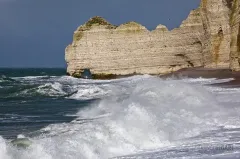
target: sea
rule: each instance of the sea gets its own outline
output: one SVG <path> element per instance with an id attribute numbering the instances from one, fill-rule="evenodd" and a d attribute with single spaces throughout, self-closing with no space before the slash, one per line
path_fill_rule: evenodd
<path id="1" fill-rule="evenodd" d="M 29 68 L 25 69 L 4 68 L 0 70 L 0 159 L 117 159 L 240 159 L 240 88 L 219 86 L 215 84 L 235 80 L 231 78 L 225 79 L 207 78 L 191 78 L 185 77 L 177 78 L 173 77 L 164 78 L 148 75 L 139 75 L 111 80 L 98 80 L 78 79 L 66 75 L 66 69 L 43 69 L 39 68 L 35 69 Z M 15 145 L 10 142 L 18 138 L 28 138 L 31 142 L 30 147 L 22 148 Z"/>

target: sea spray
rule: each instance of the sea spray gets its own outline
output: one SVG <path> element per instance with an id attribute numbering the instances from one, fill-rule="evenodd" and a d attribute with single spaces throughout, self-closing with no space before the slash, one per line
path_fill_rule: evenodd
<path id="1" fill-rule="evenodd" d="M 79 110 L 77 114 L 79 117 L 70 123 L 50 125 L 41 130 L 47 134 L 39 138 L 34 139 L 37 144 L 43 146 L 43 151 L 54 158 L 106 158 L 134 153 L 148 149 L 154 149 L 168 146 L 179 140 L 196 136 L 205 131 L 215 130 L 222 124 L 220 119 L 225 113 L 215 100 L 213 95 L 200 86 L 192 86 L 183 82 L 177 81 L 167 81 L 152 77 L 147 79 L 143 79 L 138 81 L 126 81 L 128 87 L 121 91 L 105 98 L 98 102 L 94 103 L 90 106 Z"/>
<path id="2" fill-rule="evenodd" d="M 124 155 L 170 149 L 168 158 L 172 158 L 180 152 L 185 151 L 183 146 L 188 144 L 188 148 L 192 150 L 194 146 L 198 144 L 203 147 L 201 144 L 212 142 L 216 143 L 227 140 L 228 136 L 223 136 L 221 130 L 227 126 L 230 128 L 239 128 L 239 123 L 237 119 L 239 115 L 237 108 L 229 109 L 219 102 L 219 93 L 226 90 L 222 88 L 216 91 L 211 87 L 207 86 L 203 86 L 201 80 L 205 83 L 209 84 L 219 81 L 216 79 L 199 79 L 192 82 L 188 79 L 178 80 L 171 79 L 163 80 L 159 78 L 150 76 L 136 76 L 121 79 L 104 81 L 81 80 L 70 77 L 64 76 L 62 77 L 48 77 L 30 78 L 26 79 L 22 78 L 16 79 L 22 82 L 22 84 L 34 84 L 35 91 L 42 90 L 45 98 L 59 97 L 56 101 L 64 100 L 64 107 L 68 109 L 70 100 L 74 101 L 78 107 L 83 101 L 87 104 L 83 107 L 79 107 L 78 112 L 74 114 L 76 118 L 70 122 L 53 123 L 46 126 L 37 132 L 37 135 L 30 138 L 33 143 L 30 147 L 25 150 L 19 150 L 7 144 L 9 140 L 2 139 L 0 145 L 4 147 L 0 152 L 11 159 L 63 159 L 67 158 L 71 159 L 80 158 L 109 158 Z M 159 153 L 146 155 L 146 158 L 154 158 L 165 155 Z M 85 101 L 85 99 L 97 99 L 92 102 Z M 38 94 L 28 93 L 32 98 Z M 197 149 L 195 154 L 190 155 L 202 154 Z M 238 90 L 234 90 L 233 94 L 237 95 Z M 226 94 L 222 94 L 222 98 L 226 99 Z M 54 94 L 50 94 L 51 90 L 56 91 Z M 236 138 L 234 141 L 230 140 L 229 142 L 237 142 Z M 185 156 L 189 154 L 186 149 Z M 55 109 L 60 109 L 58 104 Z M 238 98 L 232 95 L 230 98 Z M 64 94 L 70 94 L 68 97 Z"/>
<path id="3" fill-rule="evenodd" d="M 9 155 L 8 154 L 6 141 L 0 136 L 0 159 L 11 159 Z"/>

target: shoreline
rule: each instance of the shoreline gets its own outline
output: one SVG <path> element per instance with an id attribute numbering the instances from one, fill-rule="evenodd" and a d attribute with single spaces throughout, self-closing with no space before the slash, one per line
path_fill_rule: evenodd
<path id="1" fill-rule="evenodd" d="M 159 76 L 162 78 L 166 78 L 173 77 L 178 79 L 179 78 L 200 78 L 211 78 L 224 79 L 231 78 L 235 79 L 227 82 L 226 82 L 214 84 L 210 84 L 214 86 L 229 87 L 240 87 L 240 71 L 236 72 L 232 71 L 229 69 L 218 69 L 214 68 L 208 69 L 210 68 L 204 68 L 200 67 L 198 68 L 189 68 L 181 69 L 175 72 Z"/>
<path id="2" fill-rule="evenodd" d="M 211 84 L 210 85 L 214 86 L 227 87 L 231 87 L 240 88 L 240 71 L 237 72 L 230 69 L 224 68 L 208 68 L 200 67 L 197 67 L 193 68 L 184 68 L 174 72 L 160 75 L 156 75 L 150 74 L 150 75 L 158 77 L 163 79 L 172 78 L 178 79 L 187 78 L 206 78 L 206 79 L 210 78 L 223 79 L 227 79 L 232 78 L 233 80 L 226 82 Z M 141 74 L 133 73 L 135 74 L 121 75 L 116 75 L 112 74 L 108 75 L 107 76 L 103 74 L 97 75 L 93 75 L 94 78 L 92 79 L 97 80 L 106 80 L 119 79 L 129 77 L 136 75 L 143 75 Z M 69 76 L 72 76 L 68 74 L 66 74 Z M 74 77 L 77 78 L 81 78 L 79 77 Z"/>

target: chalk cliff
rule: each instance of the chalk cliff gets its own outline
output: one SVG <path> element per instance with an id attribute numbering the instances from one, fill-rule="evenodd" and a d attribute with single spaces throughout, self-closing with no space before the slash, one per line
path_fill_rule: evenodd
<path id="1" fill-rule="evenodd" d="M 144 74 L 163 74 L 178 70 L 182 68 L 203 66 L 209 68 L 230 68 L 235 71 L 240 70 L 240 19 L 240 0 L 202 0 L 199 8 L 191 11 L 187 19 L 183 21 L 180 27 L 169 31 L 165 25 L 158 25 L 155 30 L 151 31 L 147 30 L 144 26 L 135 22 L 129 22 L 116 27 L 100 17 L 94 17 L 80 27 L 74 32 L 73 41 L 66 49 L 65 58 L 68 66 L 66 71 L 73 76 L 80 76 L 84 68 L 89 68 L 93 74 L 95 78 L 100 78 L 104 76 L 115 75 Z"/>

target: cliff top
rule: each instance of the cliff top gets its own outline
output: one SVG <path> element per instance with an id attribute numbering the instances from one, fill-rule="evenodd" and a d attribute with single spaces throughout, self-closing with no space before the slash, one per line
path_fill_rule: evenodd
<path id="1" fill-rule="evenodd" d="M 110 29 L 114 29 L 118 27 L 114 25 L 113 25 L 107 21 L 103 18 L 98 16 L 96 16 L 94 17 L 89 20 L 83 25 L 80 26 L 77 30 L 77 31 L 81 31 L 90 30 L 92 26 L 100 26 L 98 25 L 106 26 L 106 28 Z"/>
<path id="2" fill-rule="evenodd" d="M 117 27 L 117 29 L 122 30 L 122 29 L 125 30 L 123 29 L 134 30 L 147 30 L 146 27 L 145 27 L 142 25 L 134 21 L 132 21 L 125 23 L 120 25 L 120 26 Z"/>

